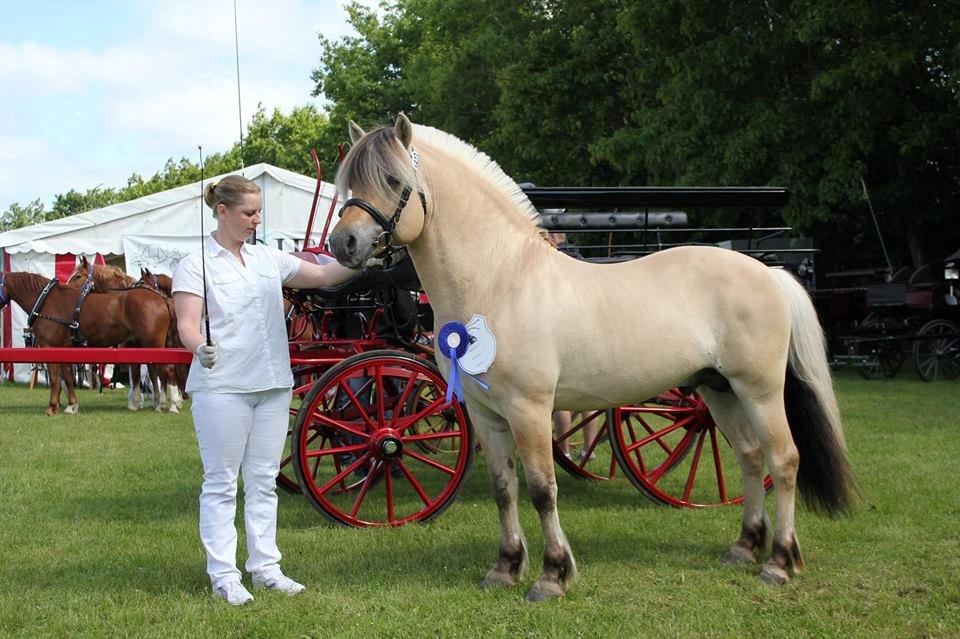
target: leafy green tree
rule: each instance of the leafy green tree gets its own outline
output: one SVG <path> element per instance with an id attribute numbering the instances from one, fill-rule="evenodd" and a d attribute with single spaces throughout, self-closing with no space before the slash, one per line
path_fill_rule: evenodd
<path id="1" fill-rule="evenodd" d="M 45 205 L 37 199 L 23 206 L 15 202 L 0 216 L 0 232 L 4 232 L 10 230 L 38 223 L 45 221 Z"/>

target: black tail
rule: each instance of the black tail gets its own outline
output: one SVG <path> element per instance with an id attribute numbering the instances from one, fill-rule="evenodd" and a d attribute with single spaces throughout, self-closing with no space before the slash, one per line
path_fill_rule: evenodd
<path id="1" fill-rule="evenodd" d="M 859 493 L 843 442 L 813 389 L 795 374 L 792 366 L 788 366 L 785 389 L 785 402 L 787 418 L 799 456 L 797 486 L 804 501 L 811 509 L 823 512 L 832 517 L 850 513 Z"/>

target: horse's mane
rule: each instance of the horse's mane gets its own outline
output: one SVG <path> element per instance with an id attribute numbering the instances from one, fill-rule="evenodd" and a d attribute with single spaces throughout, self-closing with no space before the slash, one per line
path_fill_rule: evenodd
<path id="1" fill-rule="evenodd" d="M 336 178 L 336 186 L 342 197 L 356 186 L 362 185 L 365 192 L 376 198 L 391 201 L 397 198 L 396 187 L 389 182 L 395 180 L 412 187 L 417 181 L 411 158 L 396 137 L 393 127 L 382 126 L 371 131 L 356 143 L 345 158 Z M 499 164 L 477 148 L 450 134 L 428 126 L 413 125 L 413 149 L 419 144 L 433 148 L 465 163 L 475 171 L 476 175 L 501 191 L 514 206 L 518 214 L 534 223 L 540 218 L 538 212 L 518 185 L 502 169 Z"/>

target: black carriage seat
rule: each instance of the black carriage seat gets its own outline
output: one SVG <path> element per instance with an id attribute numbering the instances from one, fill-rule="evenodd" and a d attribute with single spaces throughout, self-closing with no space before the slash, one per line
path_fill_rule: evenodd
<path id="1" fill-rule="evenodd" d="M 402 260 L 388 268 L 382 269 L 366 269 L 349 279 L 335 286 L 314 290 L 316 294 L 325 299 L 340 299 L 351 293 L 366 291 L 386 285 L 409 291 L 418 291 L 420 286 L 418 277 L 409 256 L 405 256 Z M 334 257 L 328 254 L 308 250 L 291 253 L 303 260 L 321 265 L 334 261 Z"/>
<path id="2" fill-rule="evenodd" d="M 927 263 L 918 268 L 910 277 L 907 282 L 907 304 L 910 308 L 919 309 L 931 309 L 935 303 L 935 288 L 938 280 L 942 278 L 942 263 Z"/>
<path id="3" fill-rule="evenodd" d="M 894 271 L 889 280 L 890 283 L 905 284 L 908 282 L 914 271 L 910 266 L 902 266 Z"/>

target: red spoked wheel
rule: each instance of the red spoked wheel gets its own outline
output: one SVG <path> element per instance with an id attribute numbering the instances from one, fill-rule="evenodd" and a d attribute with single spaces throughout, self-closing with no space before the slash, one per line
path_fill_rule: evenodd
<path id="1" fill-rule="evenodd" d="M 611 480 L 615 475 L 617 463 L 612 454 L 608 441 L 608 429 L 606 419 L 606 411 L 586 411 L 575 414 L 571 421 L 571 428 L 561 436 L 555 433 L 553 443 L 553 460 L 565 471 L 576 478 L 598 481 Z M 564 443 L 570 455 L 564 454 Z"/>
<path id="2" fill-rule="evenodd" d="M 695 393 L 688 394 L 678 389 L 673 389 L 638 405 L 609 410 L 607 419 L 610 426 L 611 447 L 619 465 L 632 483 L 647 496 L 658 503 L 675 507 L 702 508 L 742 503 L 742 472 L 729 444 L 717 427 L 701 397 Z M 763 483 L 768 492 L 772 486 L 772 479 L 766 475 Z"/>
<path id="3" fill-rule="evenodd" d="M 353 527 L 394 526 L 435 518 L 454 501 L 469 471 L 473 456 L 473 431 L 462 404 L 445 402 L 446 385 L 436 366 L 407 354 L 393 351 L 373 351 L 348 358 L 325 373 L 302 402 L 293 433 L 293 464 L 301 487 L 310 503 L 332 522 Z"/>

